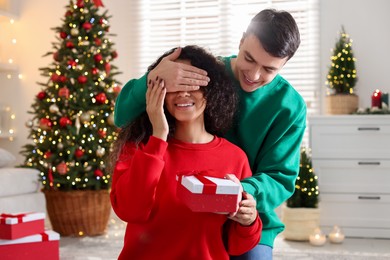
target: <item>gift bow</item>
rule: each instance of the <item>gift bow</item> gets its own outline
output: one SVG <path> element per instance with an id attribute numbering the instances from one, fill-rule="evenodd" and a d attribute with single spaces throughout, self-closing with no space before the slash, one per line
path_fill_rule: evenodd
<path id="1" fill-rule="evenodd" d="M 212 175 L 217 176 L 217 175 L 216 171 L 212 170 L 194 171 L 195 170 L 191 171 L 181 172 L 177 173 L 179 183 L 181 183 L 183 175 L 184 176 L 193 176 L 197 178 L 204 186 L 203 187 L 202 193 L 205 194 L 215 194 L 217 189 L 217 184 L 211 181 L 204 176 L 208 176 Z"/>
<path id="2" fill-rule="evenodd" d="M 22 222 L 23 217 L 27 215 L 23 213 L 21 214 L 4 214 L 4 213 L 0 215 L 0 222 L 1 224 L 5 224 L 6 219 L 9 218 L 17 218 L 18 222 L 18 223 Z"/>

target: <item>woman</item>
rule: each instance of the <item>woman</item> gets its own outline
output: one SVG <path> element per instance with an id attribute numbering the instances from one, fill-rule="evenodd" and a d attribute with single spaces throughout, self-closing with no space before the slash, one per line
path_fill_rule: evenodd
<path id="1" fill-rule="evenodd" d="M 229 255 L 237 255 L 242 254 L 254 247 L 259 241 L 262 224 L 257 214 L 255 201 L 251 195 L 243 193 L 244 199 L 240 201 L 238 210 L 240 218 L 235 212 L 230 215 L 200 212 L 193 212 L 184 205 L 176 194 L 177 183 L 176 178 L 178 173 L 188 171 L 208 171 L 211 177 L 228 178 L 235 180 L 248 177 L 252 174 L 245 153 L 238 147 L 219 137 L 231 125 L 237 102 L 237 96 L 221 63 L 213 56 L 201 48 L 194 46 L 183 47 L 178 62 L 189 64 L 206 70 L 210 78 L 209 85 L 196 91 L 167 93 L 162 80 L 149 81 L 146 96 L 147 111 L 131 124 L 121 130 L 113 154 L 120 154 L 115 160 L 111 198 L 113 209 L 120 218 L 128 223 L 125 236 L 124 247 L 118 259 L 229 259 Z M 172 50 L 158 59 L 149 69 L 153 69 Z"/>

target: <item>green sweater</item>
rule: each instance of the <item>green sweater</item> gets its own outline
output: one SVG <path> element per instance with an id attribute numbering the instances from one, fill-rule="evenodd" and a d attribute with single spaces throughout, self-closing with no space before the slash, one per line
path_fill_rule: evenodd
<path id="1" fill-rule="evenodd" d="M 274 210 L 291 196 L 295 188 L 295 180 L 298 174 L 299 168 L 300 147 L 306 124 L 306 106 L 304 101 L 297 91 L 281 76 L 277 75 L 273 81 L 253 92 L 244 92 L 235 78 L 229 61 L 236 56 L 220 58 L 224 61 L 227 70 L 239 92 L 240 100 L 238 115 L 235 124 L 225 137 L 243 149 L 246 153 L 253 173 L 252 177 L 242 180 L 243 189 L 255 197 L 259 213 L 263 223 L 263 229 L 260 243 L 273 247 L 274 239 L 285 227 L 278 217 Z M 142 78 L 130 80 L 123 88 L 116 100 L 114 119 L 117 126 L 124 126 L 133 120 L 145 110 L 146 106 L 145 98 L 147 73 Z"/>

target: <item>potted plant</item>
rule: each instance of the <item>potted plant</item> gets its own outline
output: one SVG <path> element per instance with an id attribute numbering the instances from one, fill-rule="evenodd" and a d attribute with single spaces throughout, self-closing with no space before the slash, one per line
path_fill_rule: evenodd
<path id="1" fill-rule="evenodd" d="M 70 0 L 63 21 L 63 25 L 53 29 L 58 36 L 53 44 L 54 50 L 46 53 L 53 58 L 49 66 L 40 69 L 47 81 L 41 84 L 41 90 L 36 96 L 32 105 L 33 118 L 25 124 L 29 129 L 29 139 L 33 142 L 24 146 L 21 152 L 25 157 L 24 167 L 37 168 L 40 172 L 39 178 L 46 200 L 46 208 L 53 229 L 64 236 L 73 235 L 99 235 L 104 233 L 111 213 L 109 194 L 111 178 L 105 159 L 116 136 L 116 128 L 113 121 L 115 99 L 120 88 L 114 77 L 118 73 L 116 67 L 110 64 L 117 55 L 109 38 L 109 29 L 107 12 L 99 13 L 102 6 L 102 1 Z"/>
<path id="2" fill-rule="evenodd" d="M 326 110 L 328 114 L 349 114 L 356 111 L 358 107 L 358 97 L 353 90 L 357 81 L 357 73 L 355 65 L 356 59 L 353 54 L 352 45 L 352 40 L 346 32 L 343 26 L 342 27 L 340 35 L 333 50 L 333 55 L 330 57 L 331 61 L 331 65 L 329 69 L 326 82 L 325 82 L 328 87 L 329 91 L 326 97 Z"/>
<path id="3" fill-rule="evenodd" d="M 319 225 L 320 212 L 318 207 L 319 195 L 318 180 L 313 170 L 310 156 L 306 148 L 302 148 L 301 151 L 300 168 L 298 176 L 296 180 L 295 190 L 292 196 L 286 201 L 286 205 L 282 206 L 282 220 L 285 225 L 285 229 L 283 233 L 284 238 L 290 240 L 305 241 L 309 240 L 309 236 Z"/>

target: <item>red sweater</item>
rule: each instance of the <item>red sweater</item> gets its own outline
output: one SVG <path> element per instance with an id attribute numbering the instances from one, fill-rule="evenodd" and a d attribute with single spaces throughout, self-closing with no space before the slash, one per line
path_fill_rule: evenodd
<path id="1" fill-rule="evenodd" d="M 251 172 L 246 155 L 241 149 L 224 139 L 216 137 L 212 142 L 205 144 L 198 144 L 186 143 L 173 139 L 167 142 L 151 136 L 147 145 L 139 145 L 138 150 L 133 143 L 126 144 L 115 167 L 111 193 L 111 202 L 114 210 L 119 217 L 128 223 L 124 240 L 124 246 L 118 259 L 203 259 L 229 259 L 229 255 L 239 255 L 251 249 L 259 242 L 262 225 L 259 216 L 251 226 L 245 227 L 234 221 L 230 220 L 223 214 L 193 212 L 184 205 L 176 195 L 176 173 L 186 171 L 199 171 L 212 169 L 220 175 L 215 177 L 223 178 L 226 173 L 233 173 L 240 179 L 251 176 Z M 223 238 L 222 232 L 224 228 L 227 236 Z"/>

